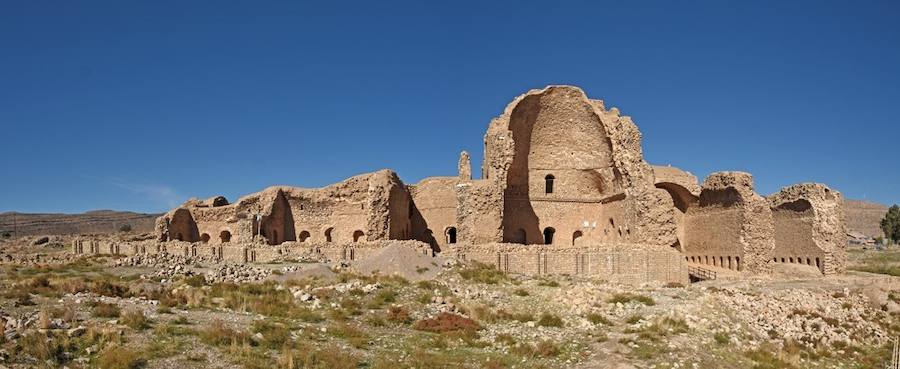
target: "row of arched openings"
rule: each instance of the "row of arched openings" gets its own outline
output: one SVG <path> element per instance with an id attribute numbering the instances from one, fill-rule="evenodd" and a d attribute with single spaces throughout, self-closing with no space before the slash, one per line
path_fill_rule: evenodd
<path id="1" fill-rule="evenodd" d="M 220 232 L 219 237 L 221 243 L 226 243 L 231 241 L 231 235 L 230 231 L 226 230 L 224 230 Z M 203 243 L 207 243 L 209 242 L 211 238 L 209 234 L 205 233 L 203 233 L 200 237 L 200 241 Z"/>
<path id="2" fill-rule="evenodd" d="M 556 232 L 555 228 L 551 227 L 547 227 L 542 231 L 543 239 L 543 244 L 549 245 L 554 244 L 555 240 Z M 527 232 L 523 229 L 518 229 L 515 234 L 513 238 L 513 242 L 516 243 L 527 244 Z M 574 231 L 571 238 L 572 245 L 575 245 L 576 241 L 583 236 L 583 231 Z"/>
<path id="3" fill-rule="evenodd" d="M 232 234 L 227 229 L 220 232 L 219 236 L 221 243 L 226 243 L 231 241 Z M 358 242 L 366 236 L 362 230 L 355 230 L 352 235 L 353 239 L 353 242 Z M 311 236 L 310 232 L 305 230 L 300 232 L 298 239 L 299 242 L 304 242 L 310 238 Z M 332 238 L 333 228 L 329 228 L 325 230 L 324 234 L 326 242 L 332 242 Z M 211 238 L 209 234 L 203 233 L 200 238 L 201 243 L 208 243 Z M 174 239 L 180 240 L 181 235 L 177 233 Z M 455 243 L 455 228 L 452 235 Z M 277 238 L 277 232 L 272 236 Z"/>
<path id="4" fill-rule="evenodd" d="M 685 258 L 687 262 L 707 265 L 728 269 L 741 271 L 742 269 L 741 261 L 739 256 L 710 256 L 686 256 Z"/>
<path id="5" fill-rule="evenodd" d="M 781 256 L 780 263 L 788 263 L 805 264 L 809 266 L 813 266 L 813 260 L 815 263 L 815 267 L 821 268 L 821 262 L 819 257 L 813 258 L 806 257 L 804 263 L 804 258 L 800 257 L 795 258 L 791 257 L 786 258 Z M 779 257 L 773 258 L 773 262 L 779 263 Z"/>

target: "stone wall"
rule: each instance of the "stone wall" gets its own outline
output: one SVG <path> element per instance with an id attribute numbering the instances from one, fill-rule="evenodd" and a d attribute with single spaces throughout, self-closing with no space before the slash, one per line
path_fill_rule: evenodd
<path id="1" fill-rule="evenodd" d="M 216 245 L 175 241 L 162 243 L 155 241 L 128 242 L 101 241 L 89 239 L 80 239 L 73 242 L 70 249 L 73 254 L 84 255 L 120 255 L 127 256 L 141 254 L 170 254 L 195 257 L 208 257 L 219 262 L 246 263 L 266 263 L 284 259 L 305 260 L 314 260 L 334 262 L 341 261 L 351 261 L 363 258 L 372 253 L 389 245 L 401 244 L 427 255 L 434 255 L 429 245 L 415 241 L 370 241 L 342 243 L 309 243 L 287 242 L 277 246 L 249 243 L 245 244 L 235 243 Z"/>
<path id="2" fill-rule="evenodd" d="M 424 179 L 415 185 L 409 186 L 409 190 L 412 200 L 412 212 L 410 221 L 412 225 L 412 238 L 429 244 L 438 251 L 444 248 L 450 243 L 449 236 L 450 231 L 458 233 L 457 216 L 458 201 L 456 187 L 461 181 L 456 177 L 432 177 Z"/>
<path id="3" fill-rule="evenodd" d="M 243 243 L 261 243 L 277 245 L 290 241 L 307 242 L 348 242 L 355 241 L 410 238 L 411 229 L 408 213 L 410 205 L 408 192 L 395 173 L 387 170 L 356 176 L 339 183 L 319 189 L 306 189 L 283 186 L 276 186 L 244 197 L 232 204 L 220 197 L 204 201 L 192 199 L 181 206 L 160 217 L 157 222 L 157 233 L 161 241 L 177 240 L 212 244 Z"/>
<path id="4" fill-rule="evenodd" d="M 756 272 L 766 272 L 769 267 L 769 261 L 775 246 L 775 233 L 772 215 L 766 199 L 754 192 L 752 175 L 741 172 L 716 172 L 707 177 L 702 187 L 697 207 L 690 207 L 685 215 L 685 243 L 683 247 L 685 255 L 692 262 L 732 269 Z"/>
<path id="5" fill-rule="evenodd" d="M 680 252 L 685 261 L 738 270 L 766 272 L 772 262 L 798 260 L 819 265 L 828 273 L 843 271 L 843 254 L 836 245 L 844 240 L 844 216 L 833 211 L 840 208 L 840 195 L 817 187 L 788 188 L 769 200 L 754 192 L 752 176 L 743 172 L 722 172 L 710 174 L 701 187 L 694 175 L 670 166 L 651 167 L 643 158 L 640 132 L 632 119 L 572 86 L 550 86 L 517 96 L 498 117 L 492 119 L 484 136 L 484 156 L 480 179 L 473 179 L 470 155 L 461 152 L 455 177 L 430 177 L 406 187 L 394 172 L 387 170 L 356 176 L 330 186 L 316 189 L 276 186 L 241 198 L 232 204 L 220 196 L 204 200 L 193 199 L 157 219 L 156 233 L 164 248 L 195 242 L 222 258 L 251 260 L 272 258 L 274 250 L 293 248 L 309 249 L 324 243 L 323 253 L 350 259 L 365 251 L 366 242 L 393 240 L 417 240 L 427 243 L 434 252 L 456 249 L 457 244 L 472 245 L 510 243 L 553 247 L 504 252 L 498 264 L 507 270 L 531 274 L 546 272 L 580 274 L 602 269 L 622 275 L 637 275 L 631 268 L 642 265 L 652 274 L 662 261 Z M 104 246 L 90 244 L 72 247 L 78 252 L 102 252 Z M 465 257 L 480 258 L 482 250 L 466 247 Z M 613 245 L 630 244 L 639 250 L 623 251 Z M 158 246 L 143 245 L 142 252 L 158 252 Z M 483 257 L 500 257 L 495 251 Z"/>
<path id="6" fill-rule="evenodd" d="M 594 224 L 603 226 L 609 218 L 624 230 L 623 235 L 629 241 L 652 245 L 672 245 L 676 239 L 676 227 L 670 199 L 655 190 L 652 168 L 643 160 L 640 133 L 629 117 L 620 116 L 617 108 L 607 110 L 602 101 L 589 99 L 582 90 L 571 86 L 550 86 L 544 89 L 531 91 L 518 97 L 508 105 L 503 114 L 492 121 L 485 136 L 485 155 L 482 170 L 484 179 L 491 181 L 503 191 L 502 241 L 530 244 L 544 243 L 547 230 L 561 233 L 560 240 L 568 240 L 580 231 L 583 242 L 593 244 L 608 242 L 601 232 L 585 232 L 585 224 L 595 230 Z M 616 201 L 614 206 L 603 206 Z"/>
<path id="7" fill-rule="evenodd" d="M 597 278 L 616 283 L 632 284 L 651 283 L 688 283 L 688 273 L 685 261 L 681 254 L 666 247 L 649 248 L 644 245 L 634 245 L 624 244 L 599 247 L 574 247 L 510 244 L 486 244 L 473 246 L 461 246 L 453 250 L 459 260 L 475 261 L 494 266 L 504 272 L 536 276 L 561 274 Z"/>
<path id="8" fill-rule="evenodd" d="M 775 248 L 772 261 L 804 264 L 817 267 L 825 274 L 841 273 L 845 270 L 846 258 L 847 233 L 844 216 L 842 195 L 822 184 L 807 183 L 789 186 L 768 197 L 773 214 L 775 226 Z"/>

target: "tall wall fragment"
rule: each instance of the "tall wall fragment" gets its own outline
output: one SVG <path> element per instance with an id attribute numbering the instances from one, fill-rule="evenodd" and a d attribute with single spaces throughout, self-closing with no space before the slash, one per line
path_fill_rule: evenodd
<path id="1" fill-rule="evenodd" d="M 775 249 L 772 255 L 772 262 L 803 264 L 819 268 L 823 274 L 841 273 L 845 270 L 846 258 L 847 233 L 844 216 L 842 195 L 822 184 L 812 183 L 805 183 L 786 187 L 768 197 L 773 214 L 775 230 Z"/>
<path id="2" fill-rule="evenodd" d="M 742 172 L 716 172 L 705 178 L 699 198 L 699 206 L 689 209 L 685 216 L 685 239 L 684 252 L 689 261 L 730 269 L 763 272 L 768 271 L 768 262 L 774 248 L 774 228 L 772 214 L 766 199 L 754 192 L 752 175 Z"/>

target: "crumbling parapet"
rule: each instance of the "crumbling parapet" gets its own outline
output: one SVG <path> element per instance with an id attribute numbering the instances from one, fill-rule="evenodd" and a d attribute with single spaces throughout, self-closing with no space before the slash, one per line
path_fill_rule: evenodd
<path id="1" fill-rule="evenodd" d="M 805 183 L 784 187 L 778 192 L 769 196 L 768 200 L 773 213 L 776 231 L 776 247 L 772 261 L 777 262 L 792 262 L 817 267 L 825 274 L 841 273 L 845 270 L 847 237 L 842 195 L 823 184 L 815 183 Z"/>

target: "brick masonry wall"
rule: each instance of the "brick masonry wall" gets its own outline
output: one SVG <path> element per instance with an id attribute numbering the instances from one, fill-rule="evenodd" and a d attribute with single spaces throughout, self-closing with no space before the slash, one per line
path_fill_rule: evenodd
<path id="1" fill-rule="evenodd" d="M 494 266 L 503 272 L 536 276 L 545 275 L 574 275 L 598 278 L 617 283 L 636 284 L 652 282 L 669 282 L 688 283 L 686 264 L 682 255 L 674 250 L 641 246 L 591 247 L 561 247 L 513 244 L 489 244 L 476 246 L 461 246 L 448 251 L 459 260 L 474 261 Z M 101 243 L 95 241 L 85 240 L 74 243 L 71 251 L 76 254 L 118 254 L 123 255 L 168 253 L 187 256 L 212 256 L 221 261 L 239 263 L 252 262 L 261 263 L 270 262 L 280 258 L 298 258 L 311 255 L 319 255 L 331 261 L 350 261 L 364 258 L 384 247 L 385 243 L 320 244 L 281 246 L 266 246 L 250 244 L 238 245 L 209 245 L 174 242 Z M 421 252 L 430 255 L 431 251 L 425 244 L 412 241 L 392 241 L 397 242 L 407 242 Z"/>
<path id="2" fill-rule="evenodd" d="M 466 261 L 475 261 L 495 266 L 505 272 L 537 276 L 542 275 L 576 275 L 600 278 L 614 283 L 637 284 L 652 282 L 674 282 L 688 284 L 687 266 L 682 255 L 676 251 L 661 248 L 621 247 L 610 248 L 590 247 L 550 247 L 530 245 L 502 244 L 491 244 L 476 246 L 462 246 L 456 250 L 457 258 Z"/>

